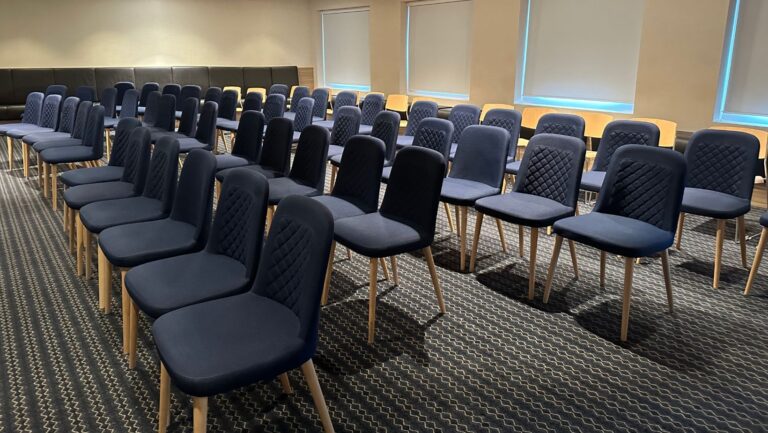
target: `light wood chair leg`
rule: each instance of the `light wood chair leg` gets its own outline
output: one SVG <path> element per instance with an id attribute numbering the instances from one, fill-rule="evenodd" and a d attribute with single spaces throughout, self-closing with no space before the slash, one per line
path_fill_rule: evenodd
<path id="1" fill-rule="evenodd" d="M 22 140 L 22 146 L 23 168 L 23 174 L 25 178 L 28 177 L 29 173 L 29 146 L 26 142 L 25 144 Z"/>
<path id="2" fill-rule="evenodd" d="M 634 258 L 629 257 L 625 257 L 625 265 L 624 288 L 622 308 L 621 331 L 620 339 L 623 343 L 627 340 L 628 328 L 631 300 L 631 289 L 632 285 L 634 264 L 635 262 Z"/>
<path id="3" fill-rule="evenodd" d="M 51 176 L 51 186 L 52 206 L 54 211 L 56 211 L 58 207 L 58 201 L 57 178 L 57 173 L 58 169 L 57 164 L 50 164 Z"/>
<path id="4" fill-rule="evenodd" d="M 379 258 L 379 263 L 382 267 L 382 271 L 385 281 L 387 281 L 391 278 L 389 278 L 389 274 L 385 258 Z"/>
<path id="5" fill-rule="evenodd" d="M 274 206 L 268 206 L 266 218 L 266 226 L 265 231 L 268 232 L 271 226 L 271 224 L 274 214 L 275 211 Z"/>
<path id="6" fill-rule="evenodd" d="M 130 353 L 130 331 L 131 309 L 131 299 L 127 291 L 125 284 L 125 276 L 127 273 L 127 269 L 121 269 L 121 307 L 123 331 L 123 351 L 126 355 Z"/>
<path id="7" fill-rule="evenodd" d="M 505 237 L 505 233 L 503 225 L 501 220 L 497 218 L 496 217 L 496 221 L 497 229 L 499 234 L 499 238 L 502 250 L 503 253 L 507 253 L 507 247 Z"/>
<path id="8" fill-rule="evenodd" d="M 755 278 L 757 274 L 768 239 L 768 228 L 763 228 L 761 232 L 760 240 L 756 249 L 751 270 L 744 291 L 744 295 L 747 296 L 751 290 Z"/>
<path id="9" fill-rule="evenodd" d="M 675 248 L 680 251 L 681 245 L 683 232 L 685 217 L 685 213 L 681 212 L 680 212 L 678 220 L 676 245 Z"/>
<path id="10" fill-rule="evenodd" d="M 467 206 L 456 206 L 456 207 L 460 214 L 460 228 L 461 232 L 460 237 L 460 271 L 464 272 L 466 265 L 466 246 L 467 212 Z"/>
<path id="11" fill-rule="evenodd" d="M 206 433 L 208 405 L 208 397 L 193 397 L 193 433 Z"/>
<path id="12" fill-rule="evenodd" d="M 97 247 L 98 251 L 98 272 L 99 294 L 99 308 L 107 312 L 109 307 L 108 297 L 111 287 L 112 266 L 100 247 Z"/>
<path id="13" fill-rule="evenodd" d="M 347 260 L 351 260 L 352 259 L 351 250 L 348 248 L 346 248 L 346 252 Z"/>
<path id="14" fill-rule="evenodd" d="M 368 343 L 372 344 L 374 340 L 375 330 L 376 301 L 377 291 L 377 281 L 378 259 L 374 258 L 370 258 L 369 285 L 369 306 L 368 329 Z"/>
<path id="15" fill-rule="evenodd" d="M 454 206 L 455 217 L 456 223 L 456 232 L 458 236 L 461 236 L 461 222 L 460 207 L 458 206 Z"/>
<path id="16" fill-rule="evenodd" d="M 287 373 L 284 373 L 279 375 L 279 380 L 280 380 L 283 391 L 286 394 L 292 394 L 293 390 L 290 383 L 290 380 Z"/>
<path id="17" fill-rule="evenodd" d="M 166 433 L 170 420 L 170 377 L 162 361 L 160 364 L 160 392 L 159 401 L 158 424 L 158 433 Z"/>
<path id="18" fill-rule="evenodd" d="M 743 268 L 747 268 L 746 245 L 746 236 L 745 221 L 744 216 L 740 216 L 737 220 L 737 230 L 740 244 L 741 262 Z"/>
<path id="19" fill-rule="evenodd" d="M 392 270 L 393 279 L 395 286 L 399 286 L 399 279 L 397 265 L 397 257 L 395 256 L 391 256 L 390 259 Z"/>
<path id="20" fill-rule="evenodd" d="M 431 278 L 435 292 L 438 302 L 439 308 L 441 313 L 445 314 L 446 310 L 442 293 L 441 287 L 439 283 L 438 277 L 434 261 L 431 250 L 431 247 L 427 247 L 423 249 L 423 253 L 426 259 L 430 273 Z"/>
<path id="21" fill-rule="evenodd" d="M 668 306 L 669 312 L 672 313 L 673 311 L 673 300 L 671 280 L 670 272 L 668 255 L 668 251 L 664 250 L 661 254 L 662 267 L 665 287 L 667 296 Z"/>
<path id="22" fill-rule="evenodd" d="M 136 305 L 128 295 L 130 314 L 129 323 L 129 333 L 128 356 L 129 356 L 128 363 L 128 369 L 134 369 L 136 365 L 137 353 L 137 344 L 138 322 L 138 309 Z"/>
<path id="23" fill-rule="evenodd" d="M 323 427 L 324 433 L 334 433 L 334 429 L 322 391 L 316 373 L 312 360 L 311 359 L 301 365 L 301 369 L 311 393 L 317 411 L 321 420 Z"/>
<path id="24" fill-rule="evenodd" d="M 43 194 L 44 198 L 48 198 L 49 182 L 49 164 L 45 163 L 43 163 L 43 177 L 42 181 L 43 187 Z"/>
<path id="25" fill-rule="evenodd" d="M 83 232 L 83 226 L 79 216 L 79 212 L 77 212 L 76 215 L 75 232 L 76 230 L 76 249 L 75 253 L 76 257 L 76 275 L 80 276 L 83 275 L 83 257 L 82 250 L 84 245 Z"/>
<path id="26" fill-rule="evenodd" d="M 604 288 L 605 286 L 605 277 L 606 257 L 606 252 L 604 251 L 600 251 L 600 288 Z"/>
<path id="27" fill-rule="evenodd" d="M 13 140 L 11 137 L 7 136 L 6 138 L 7 142 L 8 156 L 8 164 L 9 170 L 13 170 Z"/>
<path id="28" fill-rule="evenodd" d="M 574 274 L 575 279 L 578 280 L 579 278 L 578 264 L 577 259 L 575 243 L 571 240 L 568 241 Z"/>
<path id="29" fill-rule="evenodd" d="M 40 159 L 39 154 L 36 158 L 37 169 L 38 183 L 40 188 L 42 189 L 43 183 L 43 175 L 42 168 L 43 166 L 41 158 Z"/>
<path id="30" fill-rule="evenodd" d="M 84 264 L 85 270 L 84 274 L 86 279 L 90 279 L 92 272 L 92 252 L 93 236 L 83 224 L 83 228 L 84 254 Z"/>
<path id="31" fill-rule="evenodd" d="M 550 264 L 544 290 L 543 303 L 548 303 L 554 273 L 562 245 L 563 239 L 560 235 L 556 235 L 552 258 Z"/>
<path id="32" fill-rule="evenodd" d="M 63 211 L 63 228 L 65 235 L 68 231 L 69 227 L 68 220 L 70 212 L 69 213 L 70 209 L 69 207 L 65 205 Z"/>
<path id="33" fill-rule="evenodd" d="M 474 274 L 475 268 L 477 253 L 482 225 L 484 214 L 478 211 L 477 214 L 474 234 L 473 237 L 473 242 L 471 254 L 470 259 L 470 267 L 469 271 Z"/>
<path id="34" fill-rule="evenodd" d="M 321 305 L 326 305 L 328 300 L 330 283 L 333 270 L 333 266 L 336 246 L 336 242 L 334 240 L 331 245 L 328 264 L 327 266 L 322 296 L 321 299 Z"/>
<path id="35" fill-rule="evenodd" d="M 524 257 L 524 229 L 522 225 L 518 225 L 518 232 L 519 238 L 518 242 L 519 252 L 519 257 Z"/>
<path id="36" fill-rule="evenodd" d="M 443 202 L 444 207 L 447 217 L 450 232 L 453 233 L 454 229 L 454 226 L 453 221 L 449 207 L 447 203 Z"/>
<path id="37" fill-rule="evenodd" d="M 718 288 L 719 286 L 720 273 L 722 261 L 722 253 L 724 236 L 726 220 L 717 220 L 716 242 L 714 267 L 713 286 L 714 288 Z"/>
<path id="38" fill-rule="evenodd" d="M 222 182 L 218 180 L 217 180 L 215 182 L 215 187 L 217 200 L 221 200 Z"/>
<path id="39" fill-rule="evenodd" d="M 531 227 L 530 231 L 531 235 L 529 251 L 530 251 L 529 266 L 528 297 L 529 302 L 534 299 L 535 289 L 535 281 L 536 257 L 537 253 L 538 239 L 539 229 L 535 227 Z"/>
<path id="40" fill-rule="evenodd" d="M 336 177 L 338 169 L 336 165 L 332 164 L 331 163 L 331 168 L 330 187 L 330 191 L 333 191 L 335 184 Z"/>

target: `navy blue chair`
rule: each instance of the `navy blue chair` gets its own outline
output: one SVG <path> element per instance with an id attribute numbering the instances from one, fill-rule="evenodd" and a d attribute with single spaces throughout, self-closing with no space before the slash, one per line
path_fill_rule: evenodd
<path id="1" fill-rule="evenodd" d="M 105 113 L 105 118 L 114 118 L 117 112 L 116 109 L 117 105 L 116 105 L 118 89 L 111 87 L 109 88 L 103 89 L 101 98 L 98 104 L 104 107 Z"/>
<path id="2" fill-rule="evenodd" d="M 249 292 L 183 308 L 164 315 L 155 321 L 152 332 L 161 363 L 158 431 L 164 433 L 170 417 L 170 386 L 172 382 L 180 391 L 193 396 L 194 415 L 193 421 L 195 432 L 206 432 L 208 397 L 279 376 L 285 392 L 292 391 L 286 372 L 301 367 L 326 433 L 333 433 L 333 427 L 312 360 L 317 347 L 320 291 L 333 233 L 333 222 L 327 210 L 321 205 L 303 197 L 289 197 L 276 213 L 273 226 L 261 256 L 255 281 Z"/>
<path id="3" fill-rule="evenodd" d="M 433 118 L 425 118 L 420 122 L 417 128 L 411 146 L 428 148 L 443 155 L 447 165 L 449 152 L 451 148 L 451 140 L 454 131 L 453 124 L 445 119 Z M 382 182 L 387 183 L 392 169 L 390 165 L 382 170 Z"/>
<path id="4" fill-rule="evenodd" d="M 497 108 L 488 111 L 485 116 L 481 124 L 487 126 L 493 126 L 503 128 L 509 133 L 510 137 L 508 152 L 507 163 L 514 162 L 517 150 L 517 145 L 520 135 L 522 116 L 520 112 L 516 110 Z"/>
<path id="5" fill-rule="evenodd" d="M 41 188 L 44 192 L 44 196 L 47 197 L 48 183 L 47 173 L 44 172 L 48 167 L 42 163 L 39 153 L 46 149 L 55 147 L 78 146 L 82 144 L 89 113 L 93 103 L 88 101 L 81 101 L 78 106 L 72 131 L 69 137 L 45 139 L 38 141 L 32 145 L 32 149 L 37 155 L 38 180 Z"/>
<path id="6" fill-rule="evenodd" d="M 142 115 L 145 113 L 148 100 L 149 94 L 156 91 L 159 92 L 160 88 L 159 84 L 155 82 L 148 82 L 143 85 L 140 93 L 139 104 L 137 110 L 138 115 Z"/>
<path id="7" fill-rule="evenodd" d="M 263 107 L 263 97 L 261 93 L 257 92 L 251 92 L 246 94 L 243 103 L 242 111 L 262 111 Z"/>
<path id="8" fill-rule="evenodd" d="M 755 252 L 755 255 L 750 273 L 745 287 L 744 294 L 745 296 L 749 295 L 759 268 L 766 245 L 768 241 L 768 213 L 764 213 L 761 217 L 759 221 L 763 228 L 761 234 L 759 242 Z"/>
<path id="9" fill-rule="evenodd" d="M 300 100 L 295 99 L 292 103 L 292 109 L 295 109 L 293 118 L 294 124 L 293 143 L 298 143 L 301 133 L 304 129 L 312 124 L 313 117 L 312 113 L 314 105 L 314 99 L 309 97 L 305 97 Z"/>
<path id="10" fill-rule="evenodd" d="M 268 90 L 267 96 L 274 94 L 278 94 L 283 96 L 286 101 L 290 96 L 290 89 L 288 85 L 282 84 L 272 84 Z"/>
<path id="11" fill-rule="evenodd" d="M 122 107 L 125 94 L 130 90 L 135 90 L 135 86 L 133 82 L 123 81 L 115 84 L 114 87 L 116 89 L 115 106 L 115 113 L 118 113 L 122 111 Z"/>
<path id="12" fill-rule="evenodd" d="M 55 131 L 49 132 L 43 132 L 27 134 L 22 137 L 23 152 L 24 158 L 24 170 L 25 178 L 28 174 L 29 159 L 28 156 L 30 148 L 39 142 L 71 138 L 75 123 L 79 101 L 78 97 L 68 97 L 62 104 L 57 127 Z M 41 163 L 38 158 L 38 169 Z M 38 172 L 39 179 L 43 174 Z"/>
<path id="13" fill-rule="evenodd" d="M 158 91 L 151 91 L 147 97 L 146 105 L 145 110 L 142 116 L 142 126 L 149 127 L 154 127 L 157 121 L 160 105 L 160 101 L 162 94 Z"/>
<path id="14" fill-rule="evenodd" d="M 162 91 L 162 95 L 170 95 L 174 96 L 174 100 L 178 99 L 180 97 L 181 91 L 181 86 L 177 84 L 171 83 L 163 86 Z"/>
<path id="15" fill-rule="evenodd" d="M 174 131 L 176 123 L 175 115 L 176 97 L 170 94 L 164 94 L 160 96 L 157 105 L 157 110 L 155 111 L 154 122 L 150 125 L 147 119 L 148 115 L 151 110 L 148 108 L 147 112 L 145 112 L 144 121 L 145 126 L 149 129 L 151 133 L 165 133 Z"/>
<path id="16" fill-rule="evenodd" d="M 74 96 L 78 98 L 80 101 L 84 101 L 93 102 L 96 100 L 96 88 L 92 86 L 79 86 L 75 91 Z"/>
<path id="17" fill-rule="evenodd" d="M 6 131 L 6 135 L 9 140 L 20 140 L 22 143 L 23 169 L 24 177 L 28 177 L 29 165 L 29 146 L 23 142 L 23 138 L 31 134 L 52 133 L 58 130 L 61 103 L 62 97 L 57 94 L 52 94 L 44 98 L 44 100 L 40 118 L 37 127 L 25 127 L 18 129 L 13 129 Z"/>
<path id="18" fill-rule="evenodd" d="M 327 115 L 327 111 L 330 94 L 329 90 L 326 88 L 317 88 L 312 91 L 311 97 L 315 100 L 313 111 L 313 121 L 322 121 L 326 119 Z"/>
<path id="19" fill-rule="evenodd" d="M 686 148 L 685 157 L 688 167 L 688 173 L 677 233 L 677 244 L 675 248 L 680 249 L 686 213 L 716 219 L 717 223 L 713 287 L 718 289 L 722 259 L 722 251 L 726 220 L 737 218 L 737 235 L 740 241 L 742 267 L 746 267 L 746 242 L 744 216 L 750 211 L 759 146 L 759 140 L 751 134 L 736 131 L 710 130 L 697 131 L 691 138 Z"/>
<path id="20" fill-rule="evenodd" d="M 584 133 L 585 123 L 583 118 L 577 115 L 556 113 L 549 113 L 544 115 L 539 120 L 533 135 L 545 133 L 569 136 L 584 140 Z M 508 162 L 506 169 L 506 173 L 513 175 L 517 174 L 519 170 L 521 161 Z"/>
<path id="21" fill-rule="evenodd" d="M 397 143 L 398 148 L 409 146 L 413 144 L 415 134 L 420 123 L 423 119 L 430 118 L 436 118 L 438 113 L 438 103 L 431 101 L 416 101 L 411 106 L 408 115 L 408 125 L 407 123 L 405 134 L 398 136 Z"/>
<path id="22" fill-rule="evenodd" d="M 465 129 L 469 126 L 479 124 L 481 109 L 475 105 L 465 104 L 458 104 L 451 109 L 448 120 L 454 125 L 454 131 L 451 143 L 452 143 L 451 154 L 455 153 L 456 146 L 464 129 Z"/>
<path id="23" fill-rule="evenodd" d="M 221 88 L 217 87 L 209 87 L 206 91 L 203 97 L 204 102 L 210 101 L 215 102 L 221 106 L 221 100 L 223 93 Z"/>
<path id="24" fill-rule="evenodd" d="M 624 145 L 631 144 L 637 144 L 658 147 L 660 132 L 658 127 L 651 123 L 626 120 L 619 120 L 611 122 L 605 127 L 592 168 L 581 176 L 581 189 L 591 192 L 600 192 L 607 168 L 613 155 L 617 149 Z"/>
<path id="25" fill-rule="evenodd" d="M 330 130 L 332 130 L 338 113 L 341 108 L 349 106 L 357 107 L 357 100 L 358 96 L 357 92 L 349 91 L 342 91 L 337 94 L 332 103 L 333 110 L 332 119 L 315 122 L 314 124 L 325 127 Z"/>
<path id="26" fill-rule="evenodd" d="M 323 194 L 326 170 L 326 162 L 329 145 L 329 134 L 327 129 L 310 124 L 302 133 L 296 148 L 295 156 L 288 176 L 269 179 L 269 204 L 271 209 L 276 206 L 286 197 L 292 195 L 299 195 L 311 197 Z"/>
<path id="27" fill-rule="evenodd" d="M 520 256 L 523 257 L 523 227 L 530 227 L 531 238 L 530 245 L 528 299 L 532 300 L 534 296 L 536 277 L 536 263 L 539 229 L 550 226 L 560 219 L 572 216 L 576 213 L 579 186 L 586 150 L 585 142 L 576 138 L 552 134 L 540 134 L 532 137 L 526 149 L 518 176 L 512 192 L 480 199 L 475 204 L 477 219 L 474 236 L 474 242 L 470 264 L 470 271 L 474 273 L 480 232 L 484 214 L 519 226 L 519 238 Z M 574 244 L 569 241 L 574 272 L 578 277 L 578 271 Z"/>
<path id="28" fill-rule="evenodd" d="M 360 126 L 361 116 L 361 112 L 359 108 L 352 106 L 345 106 L 334 111 L 334 125 L 331 135 L 331 143 L 328 152 L 329 159 L 343 152 L 343 147 L 348 140 L 353 136 L 358 134 Z"/>
<path id="29" fill-rule="evenodd" d="M 238 92 L 234 90 L 227 90 L 222 93 L 220 102 L 218 108 L 219 109 L 216 124 L 217 134 L 221 139 L 224 145 L 226 151 L 228 151 L 227 142 L 225 138 L 224 131 L 234 133 L 237 129 L 238 125 L 237 116 L 237 107 L 240 101 Z"/>
<path id="30" fill-rule="evenodd" d="M 100 292 L 104 297 L 102 305 L 111 304 L 111 275 L 113 266 L 120 267 L 123 274 L 129 269 L 145 263 L 198 251 L 204 248 L 207 241 L 211 223 L 213 186 L 213 177 L 215 169 L 215 158 L 210 152 L 199 150 L 191 152 L 181 174 L 169 217 L 162 219 L 112 227 L 102 231 L 99 237 L 99 274 L 107 277 L 102 285 L 100 277 Z M 129 354 L 129 368 L 134 368 L 136 359 L 135 334 L 137 327 L 125 286 L 123 277 L 122 297 L 123 331 L 124 350 Z"/>
<path id="31" fill-rule="evenodd" d="M 117 124 L 120 119 L 137 117 L 138 113 L 138 106 L 140 95 L 139 91 L 135 89 L 129 89 L 124 94 L 120 111 L 118 117 L 105 117 L 105 129 L 113 129 Z"/>
<path id="32" fill-rule="evenodd" d="M 672 246 L 685 185 L 686 163 L 682 155 L 671 150 L 641 145 L 627 145 L 619 148 L 614 154 L 609 165 L 603 186 L 595 207 L 591 213 L 562 219 L 554 223 L 555 243 L 544 291 L 544 303 L 548 302 L 554 273 L 563 239 L 567 239 L 600 249 L 600 286 L 604 287 L 605 262 L 607 253 L 624 256 L 625 271 L 620 341 L 627 341 L 633 268 L 635 259 L 660 253 L 669 308 L 672 312 L 672 291 L 669 272 L 668 248 Z"/>
<path id="33" fill-rule="evenodd" d="M 267 97 L 264 103 L 263 112 L 267 125 L 273 118 L 283 117 L 285 112 L 285 97 L 281 94 L 275 93 L 267 96 Z"/>
<path id="34" fill-rule="evenodd" d="M 200 149 L 208 151 L 213 151 L 216 145 L 216 133 L 217 103 L 209 101 L 204 104 L 196 128 L 195 137 L 179 138 L 180 150 L 180 154 L 188 153 L 192 150 L 196 149 Z"/>
<path id="35" fill-rule="evenodd" d="M 257 162 L 261 153 L 265 122 L 263 114 L 257 111 L 244 111 L 241 116 L 232 148 L 232 153 L 228 154 L 216 155 L 216 166 L 217 172 L 230 168 L 247 166 Z"/>
<path id="36" fill-rule="evenodd" d="M 361 119 L 359 134 L 370 135 L 372 131 L 374 122 L 377 115 L 385 109 L 386 99 L 384 95 L 379 93 L 371 93 L 366 96 L 362 102 Z"/>
<path id="37" fill-rule="evenodd" d="M 291 120 L 284 118 L 274 118 L 268 124 L 261 149 L 257 154 L 251 153 L 251 157 L 256 154 L 258 158 L 255 163 L 250 163 L 246 168 L 257 172 L 269 179 L 271 178 L 287 176 L 290 169 L 290 159 L 292 143 L 293 129 L 293 124 Z M 216 175 L 217 181 L 222 182 L 231 169 L 225 169 L 220 171 Z"/>
<path id="38" fill-rule="evenodd" d="M 465 129 L 458 146 L 456 157 L 447 178 L 443 181 L 440 198 L 443 203 L 456 206 L 457 220 L 460 242 L 460 271 L 464 272 L 466 254 L 467 212 L 468 208 L 475 205 L 476 201 L 485 197 L 493 196 L 500 193 L 504 177 L 504 167 L 506 162 L 509 139 L 509 134 L 506 130 L 496 127 L 472 125 Z M 503 240 L 503 233 L 500 229 L 500 236 Z"/>
<path id="39" fill-rule="evenodd" d="M 4 124 L 0 125 L 0 135 L 6 136 L 8 159 L 8 164 L 9 170 L 13 170 L 13 148 L 14 150 L 13 140 L 7 136 L 7 132 L 11 130 L 17 130 L 27 128 L 36 128 L 40 119 L 43 104 L 44 96 L 43 92 L 32 92 L 27 96 L 21 122 Z"/>
<path id="40" fill-rule="evenodd" d="M 176 101 L 176 109 L 175 116 L 177 119 L 181 118 L 183 107 L 183 103 L 189 98 L 194 98 L 199 101 L 201 97 L 201 87 L 197 85 L 186 85 L 181 88 L 179 97 Z"/>
<path id="41" fill-rule="evenodd" d="M 374 341 L 377 285 L 378 260 L 421 249 L 426 258 L 441 313 L 445 313 L 445 307 L 431 251 L 431 247 L 434 237 L 437 210 L 446 166 L 443 156 L 432 150 L 415 147 L 410 147 L 399 152 L 392 167 L 392 173 L 379 211 L 363 215 L 340 219 L 335 222 L 334 235 L 335 241 L 357 253 L 370 258 L 368 341 L 370 345 Z M 397 271 L 394 267 L 395 282 Z"/>
<path id="42" fill-rule="evenodd" d="M 289 119 L 293 120 L 296 113 L 296 103 L 300 101 L 301 99 L 306 97 L 310 97 L 310 92 L 308 87 L 304 86 L 298 86 L 294 88 L 293 92 L 290 97 L 290 107 L 289 111 L 285 112 L 284 116 Z"/>
<path id="43" fill-rule="evenodd" d="M 58 95 L 62 99 L 66 98 L 68 88 L 66 85 L 54 84 L 46 87 L 45 96 L 54 95 Z"/>
<path id="44" fill-rule="evenodd" d="M 198 119 L 199 117 L 198 112 L 200 105 L 200 101 L 196 98 L 192 97 L 183 102 L 178 128 L 174 131 L 154 130 L 151 134 L 151 139 L 153 143 L 163 136 L 169 136 L 177 139 L 190 138 L 194 138 L 196 131 Z"/>

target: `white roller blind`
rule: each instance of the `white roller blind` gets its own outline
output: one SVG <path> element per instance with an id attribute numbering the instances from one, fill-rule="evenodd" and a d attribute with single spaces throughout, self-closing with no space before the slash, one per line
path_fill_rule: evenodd
<path id="1" fill-rule="evenodd" d="M 409 94 L 461 100 L 469 99 L 472 22 L 473 0 L 461 0 L 459 1 L 437 1 L 415 2 L 408 4 L 407 49 L 407 85 Z"/>
<path id="2" fill-rule="evenodd" d="M 644 0 L 528 0 L 523 15 L 523 43 L 517 78 L 517 102 L 577 108 L 584 108 L 608 111 L 632 112 L 634 101 L 644 8 Z"/>
<path id="3" fill-rule="evenodd" d="M 331 88 L 370 91 L 369 19 L 369 9 L 350 9 L 345 10 L 321 11 L 322 24 L 323 76 L 324 85 Z"/>

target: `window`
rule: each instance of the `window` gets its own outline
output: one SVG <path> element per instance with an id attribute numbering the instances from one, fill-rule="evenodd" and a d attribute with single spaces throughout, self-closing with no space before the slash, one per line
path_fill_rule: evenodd
<path id="1" fill-rule="evenodd" d="M 336 89 L 370 91 L 369 19 L 369 12 L 367 8 L 363 9 L 356 9 L 321 11 L 322 53 L 322 70 L 324 86 Z"/>
<path id="2" fill-rule="evenodd" d="M 768 126 L 768 87 L 765 83 L 765 72 L 768 67 L 768 28 L 765 24 L 768 19 L 768 3 L 763 0 L 732 0 L 730 8 L 729 23 L 725 37 L 723 60 L 720 77 L 720 87 L 715 109 L 714 121 L 759 126 Z"/>
<path id="3" fill-rule="evenodd" d="M 624 113 L 633 113 L 638 62 L 645 0 L 525 0 L 521 17 L 522 40 L 516 82 L 516 103 Z"/>
<path id="4" fill-rule="evenodd" d="M 473 4 L 471 0 L 444 1 L 425 1 L 409 3 L 407 9 L 407 23 L 406 36 L 407 40 L 406 69 L 407 93 L 411 95 L 460 100 L 469 100 L 470 54 Z"/>

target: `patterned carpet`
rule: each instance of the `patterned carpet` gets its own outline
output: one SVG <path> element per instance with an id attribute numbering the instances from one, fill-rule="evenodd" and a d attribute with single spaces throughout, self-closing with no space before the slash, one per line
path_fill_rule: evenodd
<path id="1" fill-rule="evenodd" d="M 715 223 L 689 216 L 682 251 L 671 254 L 676 313 L 668 314 L 659 260 L 649 260 L 636 269 L 628 344 L 618 344 L 623 266 L 620 260 L 609 257 L 605 290 L 598 288 L 598 252 L 579 245 L 580 280 L 573 280 L 567 251 L 561 256 L 550 305 L 541 304 L 543 278 L 552 252 L 552 237 L 541 235 L 536 301 L 526 302 L 527 260 L 501 253 L 494 224 L 485 222 L 477 274 L 458 274 L 458 241 L 447 230 L 442 208 L 434 252 L 449 313 L 440 317 L 425 262 L 418 254 L 400 257 L 400 287 L 380 280 L 376 345 L 366 345 L 367 260 L 357 256 L 348 261 L 342 247 L 337 253 L 330 303 L 321 313 L 320 342 L 315 362 L 337 432 L 579 432 L 766 431 L 768 427 L 768 283 L 766 263 L 750 297 L 741 294 L 748 272 L 740 268 L 733 224 L 729 224 L 720 290 L 711 289 Z M 140 323 L 138 368 L 129 372 L 120 345 L 121 322 L 117 314 L 105 316 L 97 309 L 97 281 L 75 277 L 73 257 L 67 252 L 60 217 L 40 195 L 35 178 L 23 179 L 18 168 L 9 173 L 3 150 L 0 173 L 0 432 L 155 432 L 158 401 L 158 364 L 145 317 Z M 211 398 L 208 422 L 209 432 L 298 432 L 322 430 L 300 372 L 290 373 L 295 395 L 283 395 L 277 380 Z M 170 432 L 191 432 L 191 399 L 174 391 Z M 506 226 L 510 252 L 517 249 L 516 227 Z M 748 233 L 757 233 L 758 210 L 748 215 Z M 750 263 L 756 241 L 751 240 L 748 251 Z M 119 296 L 114 296 L 113 312 L 118 310 Z"/>

